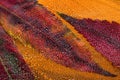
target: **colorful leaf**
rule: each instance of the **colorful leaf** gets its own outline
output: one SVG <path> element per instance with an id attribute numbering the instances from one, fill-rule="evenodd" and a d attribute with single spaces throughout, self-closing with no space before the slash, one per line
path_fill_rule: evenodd
<path id="1" fill-rule="evenodd" d="M 42 54 L 54 61 L 58 63 L 66 66 L 72 68 L 83 71 L 93 72 L 101 74 L 107 76 L 115 77 L 117 75 L 112 74 L 109 72 L 104 70 L 96 63 L 91 59 L 91 52 L 86 48 L 85 48 L 79 44 L 80 40 L 59 20 L 55 17 L 55 15 L 50 12 L 45 8 L 42 5 L 38 4 L 33 0 L 20 0 L 22 1 L 16 0 L 12 2 L 10 1 L 12 0 L 1 0 L 0 5 L 0 11 L 2 16 L 1 17 L 6 19 L 11 27 L 9 27 L 5 22 L 1 24 L 8 26 L 6 27 L 10 29 L 13 29 L 15 33 L 16 32 L 18 31 L 18 32 L 21 36 L 23 38 L 27 41 L 36 49 L 42 52 Z"/>

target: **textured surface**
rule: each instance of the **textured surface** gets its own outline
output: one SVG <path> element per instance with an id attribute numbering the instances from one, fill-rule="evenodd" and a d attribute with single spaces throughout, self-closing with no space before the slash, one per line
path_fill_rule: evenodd
<path id="1" fill-rule="evenodd" d="M 2 6 L 1 11 L 0 22 L 8 33 L 13 37 L 18 48 L 26 61 L 29 65 L 30 68 L 34 74 L 35 78 L 41 80 L 49 80 L 53 79 L 57 80 L 58 78 L 61 80 L 66 80 L 71 79 L 80 80 L 81 78 L 87 80 L 94 80 L 99 79 L 99 78 L 104 80 L 111 79 L 119 79 L 119 70 L 115 68 L 104 58 L 89 44 L 81 34 L 77 33 L 77 31 L 73 29 L 74 28 L 63 20 L 62 21 L 58 20 L 61 19 L 57 14 L 55 15 L 52 14 L 48 11 L 43 6 L 34 4 L 34 0 L 33 2 L 24 2 L 24 0 L 18 0 L 18 2 L 8 2 L 10 3 L 4 2 L 7 1 L 11 1 L 9 0 L 4 0 L 6 1 L 1 2 Z M 47 4 L 49 5 L 49 3 L 42 1 L 42 4 L 46 3 L 46 7 L 49 8 L 55 5 L 51 5 L 48 7 Z M 113 78 L 111 77 L 106 77 L 109 76 L 114 76 L 113 74 L 117 75 L 118 76 Z M 80 1 L 78 1 L 71 1 L 75 3 Z M 72 7 L 69 6 L 69 9 L 72 9 Z M 58 19 L 54 16 L 58 16 L 59 18 Z M 60 8 L 58 5 L 59 9 L 63 9 L 64 8 Z M 52 8 L 54 9 L 58 12 L 54 7 Z M 75 9 L 77 14 L 78 13 L 76 9 Z M 102 62 L 100 61 L 104 61 L 104 63 Z M 62 0 L 61 3 L 59 4 L 62 4 Z M 52 3 L 51 0 L 50 3 Z M 16 4 L 18 5 L 13 5 Z M 78 70 L 80 71 L 75 71 Z"/>

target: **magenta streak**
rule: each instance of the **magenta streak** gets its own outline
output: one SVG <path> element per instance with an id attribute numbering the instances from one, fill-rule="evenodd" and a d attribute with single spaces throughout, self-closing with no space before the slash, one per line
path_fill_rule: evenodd
<path id="1" fill-rule="evenodd" d="M 60 14 L 60 16 L 70 23 L 72 25 L 73 25 L 76 30 L 83 34 L 86 39 L 87 37 L 87 39 L 91 44 L 92 46 L 96 48 L 97 52 L 98 51 L 104 56 L 111 62 L 112 62 L 112 64 L 119 67 L 120 65 L 120 24 L 119 24 L 115 22 L 110 23 L 107 21 L 106 20 L 102 21 L 98 20 L 94 20 L 94 21 L 90 19 L 76 19 L 71 17 L 64 14 Z"/>

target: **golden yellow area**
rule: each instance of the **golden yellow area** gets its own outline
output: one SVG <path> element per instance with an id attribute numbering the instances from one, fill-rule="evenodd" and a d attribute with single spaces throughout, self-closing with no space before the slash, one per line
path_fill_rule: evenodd
<path id="1" fill-rule="evenodd" d="M 116 21 L 120 23 L 120 1 L 118 0 L 38 0 L 40 4 L 42 4 L 48 8 L 49 9 L 55 12 L 58 12 L 65 13 L 72 16 L 79 18 L 86 18 L 99 19 L 103 20 Z"/>
<path id="2" fill-rule="evenodd" d="M 1 22 L 2 20 L 4 24 L 6 23 L 6 25 L 4 25 L 3 26 L 6 31 L 14 38 L 15 42 L 16 45 L 20 52 L 24 58 L 26 62 L 29 66 L 33 73 L 36 77 L 36 80 L 119 80 L 120 78 L 120 71 L 111 65 L 111 63 L 109 62 L 99 53 L 88 43 L 84 37 L 75 30 L 74 29 L 70 24 L 66 22 L 57 15 L 56 12 L 59 12 L 79 18 L 84 18 L 101 19 L 101 20 L 104 19 L 111 21 L 116 21 L 120 22 L 120 18 L 119 13 L 120 13 L 119 6 L 114 0 L 77 0 L 39 0 L 39 3 L 43 4 L 46 7 L 51 11 L 56 14 L 57 17 L 63 21 L 63 22 L 77 37 L 81 39 L 81 42 L 77 42 L 79 43 L 83 45 L 84 45 L 84 47 L 89 49 L 92 53 L 92 58 L 103 68 L 108 71 L 117 75 L 119 75 L 115 78 L 107 77 L 97 74 L 93 73 L 83 72 L 77 71 L 73 69 L 65 67 L 50 60 L 41 55 L 41 53 L 31 47 L 31 45 L 26 43 L 21 37 L 20 33 L 17 29 L 18 28 L 11 28 L 12 24 L 11 26 L 4 18 L 1 18 Z"/>

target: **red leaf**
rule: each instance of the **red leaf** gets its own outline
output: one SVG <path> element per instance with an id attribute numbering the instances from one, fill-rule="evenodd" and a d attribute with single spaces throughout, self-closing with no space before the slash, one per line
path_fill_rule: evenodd
<path id="1" fill-rule="evenodd" d="M 60 16 L 66 20 L 68 22 L 75 27 L 76 30 L 83 34 L 86 39 L 87 37 L 87 39 L 91 44 L 91 45 L 95 47 L 97 51 L 98 51 L 110 61 L 115 66 L 120 67 L 120 24 L 119 24 L 115 22 L 113 22 L 111 23 L 105 20 L 103 21 L 98 20 L 84 19 L 76 19 L 71 17 L 64 14 L 60 14 Z"/>

